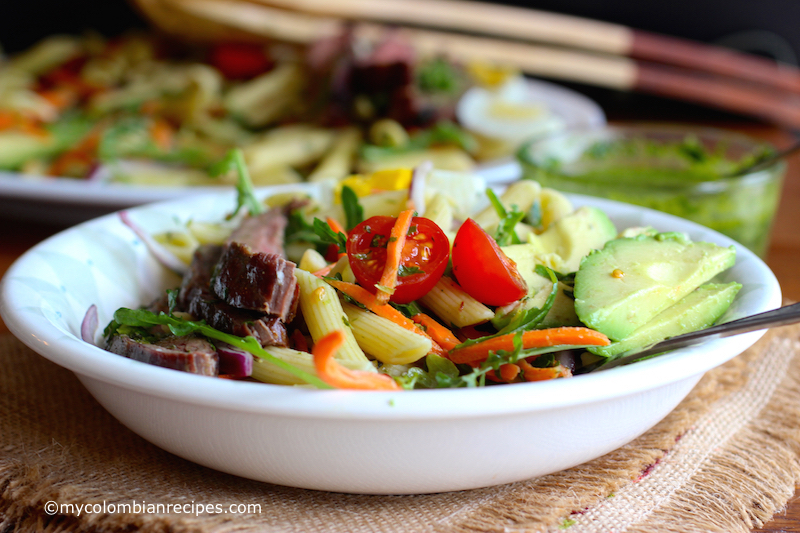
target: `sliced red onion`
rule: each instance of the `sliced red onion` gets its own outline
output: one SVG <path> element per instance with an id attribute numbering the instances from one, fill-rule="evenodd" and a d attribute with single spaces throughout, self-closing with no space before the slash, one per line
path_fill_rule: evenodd
<path id="1" fill-rule="evenodd" d="M 253 368 L 253 354 L 239 349 L 226 343 L 219 342 L 216 347 L 219 358 L 219 373 L 239 378 L 252 376 Z"/>
<path id="2" fill-rule="evenodd" d="M 132 221 L 129 216 L 127 211 L 122 211 L 118 213 L 121 220 L 128 227 L 140 238 L 147 248 L 157 261 L 167 268 L 182 276 L 188 269 L 187 265 L 159 243 L 153 239 L 150 235 Z"/>
<path id="3" fill-rule="evenodd" d="M 425 181 L 430 172 L 433 170 L 433 163 L 430 161 L 424 161 L 414 168 L 409 188 L 409 197 L 416 211 L 421 214 L 424 214 L 426 205 L 425 200 Z"/>
<path id="4" fill-rule="evenodd" d="M 96 305 L 92 304 L 88 309 L 81 324 L 81 339 L 88 343 L 94 344 L 94 338 L 98 325 L 98 314 Z"/>

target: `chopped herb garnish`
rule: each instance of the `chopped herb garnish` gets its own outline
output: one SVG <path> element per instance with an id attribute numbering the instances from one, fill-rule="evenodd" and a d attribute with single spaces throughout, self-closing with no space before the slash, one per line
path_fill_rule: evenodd
<path id="1" fill-rule="evenodd" d="M 424 274 L 424 271 L 418 267 L 414 266 L 409 267 L 401 264 L 398 269 L 398 277 L 404 277 L 409 276 L 415 274 L 420 274 L 420 273 Z"/>
<path id="2" fill-rule="evenodd" d="M 364 211 L 358 200 L 358 197 L 351 187 L 345 185 L 342 188 L 341 194 L 342 204 L 345 214 L 346 220 L 346 227 L 347 231 L 350 231 L 364 220 Z"/>

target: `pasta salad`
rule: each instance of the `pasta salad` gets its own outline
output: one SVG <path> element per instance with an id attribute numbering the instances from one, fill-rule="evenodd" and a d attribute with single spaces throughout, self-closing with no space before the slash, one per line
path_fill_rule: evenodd
<path id="1" fill-rule="evenodd" d="M 298 194 L 273 195 L 262 202 L 255 197 L 241 151 L 233 151 L 214 170 L 238 175 L 238 204 L 224 222 L 188 222 L 184 231 L 146 235 L 122 213 L 123 221 L 139 234 L 165 266 L 182 274 L 181 284 L 141 309 L 119 309 L 104 330 L 105 349 L 142 362 L 205 375 L 286 385 L 375 390 L 480 386 L 565 378 L 592 370 L 621 355 L 672 336 L 711 325 L 725 312 L 741 285 L 711 283 L 712 277 L 734 264 L 735 251 L 709 243 L 692 242 L 683 234 L 658 232 L 652 228 L 625 228 L 621 233 L 601 210 L 585 207 L 575 209 L 568 198 L 531 180 L 516 181 L 499 195 L 473 175 L 435 170 L 428 166 L 356 175 L 339 182 L 328 182 L 321 200 Z M 90 309 L 84 322 L 84 339 L 91 340 L 97 321 Z"/>

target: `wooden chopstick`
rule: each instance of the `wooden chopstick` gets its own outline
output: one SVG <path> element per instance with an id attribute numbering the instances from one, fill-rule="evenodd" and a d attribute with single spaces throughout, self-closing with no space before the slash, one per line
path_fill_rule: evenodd
<path id="1" fill-rule="evenodd" d="M 546 43 L 673 65 L 742 79 L 800 93 L 800 69 L 787 65 L 780 65 L 768 59 L 694 41 L 645 32 L 621 25 L 572 16 L 525 8 L 462 0 L 248 0 L 264 5 L 322 16 L 359 21 L 367 21 L 452 30 L 533 42 Z"/>
<path id="2" fill-rule="evenodd" d="M 414 28 L 395 28 L 420 54 L 442 54 L 461 62 L 480 61 L 511 66 L 532 75 L 558 80 L 629 91 L 639 91 L 677 99 L 755 117 L 792 129 L 800 129 L 800 97 L 789 91 L 696 71 L 637 61 L 627 57 L 599 54 L 539 45 Z M 224 35 L 236 30 L 248 36 L 275 39 L 307 46 L 322 38 L 338 36 L 348 27 L 358 37 L 376 41 L 388 32 L 388 26 L 370 23 L 350 24 L 344 19 L 311 15 L 238 0 L 141 0 L 149 9 L 142 8 L 159 24 L 155 17 L 173 18 L 160 24 L 165 30 L 177 33 L 185 32 L 195 20 L 224 27 L 205 31 L 208 36 Z M 182 15 L 174 20 L 175 13 Z"/>

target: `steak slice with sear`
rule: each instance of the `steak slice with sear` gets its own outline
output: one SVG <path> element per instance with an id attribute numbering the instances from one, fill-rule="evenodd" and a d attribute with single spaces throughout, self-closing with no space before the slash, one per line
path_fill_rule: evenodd
<path id="1" fill-rule="evenodd" d="M 262 313 L 236 308 L 219 299 L 210 289 L 210 284 L 212 273 L 222 254 L 223 248 L 217 245 L 204 245 L 197 249 L 189 270 L 184 277 L 178 294 L 177 303 L 178 308 L 205 322 L 210 326 L 221 331 L 242 337 L 253 336 L 264 346 L 272 345 L 287 346 L 288 340 L 285 326 L 279 318 L 266 316 Z"/>
<path id="2" fill-rule="evenodd" d="M 297 288 L 294 272 L 295 264 L 284 259 L 283 236 L 287 221 L 282 209 L 274 208 L 255 217 L 246 217 L 239 226 L 231 235 L 226 243 L 211 279 L 211 290 L 217 297 L 233 307 L 255 311 L 279 318 L 285 322 L 290 321 L 294 313 Z"/>
<path id="3" fill-rule="evenodd" d="M 158 366 L 202 375 L 215 376 L 219 375 L 219 357 L 213 346 L 205 339 L 192 335 L 181 337 L 170 336 L 157 341 L 151 344 L 135 340 L 126 335 L 116 335 L 110 339 L 106 348 L 109 351 L 134 360 Z"/>
<path id="4" fill-rule="evenodd" d="M 233 307 L 255 311 L 280 318 L 285 321 L 290 321 L 293 307 L 297 283 L 294 274 L 295 264 L 278 255 L 255 252 L 247 245 L 237 242 L 231 242 L 225 246 L 211 281 L 211 289 L 221 299 Z"/>

